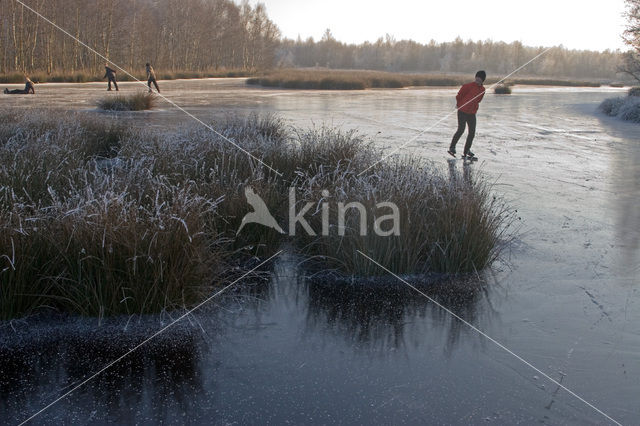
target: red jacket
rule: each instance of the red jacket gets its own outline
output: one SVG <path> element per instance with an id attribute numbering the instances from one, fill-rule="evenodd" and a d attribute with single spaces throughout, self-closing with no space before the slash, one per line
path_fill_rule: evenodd
<path id="1" fill-rule="evenodd" d="M 483 98 L 485 91 L 484 86 L 479 86 L 475 81 L 463 85 L 460 89 L 456 97 L 457 103 L 457 108 L 461 111 L 470 114 L 475 114 L 478 110 L 479 104 Z"/>

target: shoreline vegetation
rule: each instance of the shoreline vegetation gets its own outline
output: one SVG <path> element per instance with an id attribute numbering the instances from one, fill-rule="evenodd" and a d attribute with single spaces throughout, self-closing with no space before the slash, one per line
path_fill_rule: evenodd
<path id="1" fill-rule="evenodd" d="M 629 90 L 627 96 L 606 99 L 599 105 L 599 109 L 608 116 L 615 117 L 627 122 L 640 123 L 640 87 L 634 87 Z"/>
<path id="2" fill-rule="evenodd" d="M 501 85 L 497 85 L 494 89 L 494 93 L 496 94 L 507 95 L 512 93 L 511 85 L 505 84 L 499 84 Z"/>
<path id="3" fill-rule="evenodd" d="M 278 69 L 266 72 L 239 70 L 179 71 L 156 71 L 159 80 L 222 78 L 247 78 L 246 85 L 253 85 L 291 89 L 322 90 L 361 90 L 377 88 L 401 88 L 427 86 L 437 87 L 458 86 L 470 80 L 468 76 L 459 74 L 421 73 L 409 73 L 366 70 L 343 70 L 303 68 L 299 69 Z M 92 73 L 79 71 L 74 73 L 55 73 L 35 72 L 28 75 L 36 83 L 73 83 L 106 82 L 101 72 Z M 511 86 L 516 85 L 531 85 L 577 87 L 601 87 L 604 83 L 593 80 L 582 80 L 555 78 L 520 77 L 508 79 L 504 84 Z M 24 84 L 24 74 L 19 73 L 0 74 L 0 84 Z M 129 82 L 135 80 L 119 71 L 116 78 L 120 82 Z M 146 74 L 136 73 L 133 75 L 140 81 L 146 81 Z M 497 78 L 489 77 L 485 83 L 489 85 L 498 82 Z M 608 83 L 613 87 L 621 87 L 622 83 Z"/>
<path id="4" fill-rule="evenodd" d="M 465 83 L 471 78 L 467 75 L 453 74 L 419 74 L 399 73 L 365 70 L 296 69 L 283 69 L 268 72 L 258 77 L 251 77 L 247 79 L 247 85 L 258 85 L 264 87 L 275 87 L 289 89 L 328 90 L 360 90 L 378 88 L 401 88 L 421 86 L 458 86 Z M 530 77 L 532 78 L 511 78 L 504 84 L 513 85 L 540 85 L 578 87 L 601 87 L 601 82 L 582 80 L 555 79 Z M 491 77 L 486 80 L 487 85 L 495 83 L 500 79 Z"/>
<path id="5" fill-rule="evenodd" d="M 106 78 L 101 78 L 104 74 L 104 68 L 94 73 L 84 71 L 80 71 L 68 73 L 57 72 L 49 74 L 45 72 L 35 72 L 29 73 L 30 79 L 36 83 L 76 83 L 99 82 L 107 82 Z M 252 76 L 256 73 L 245 70 L 222 69 L 218 70 L 196 71 L 156 71 L 157 80 L 197 79 L 216 78 L 239 78 Z M 16 72 L 0 74 L 0 84 L 24 84 L 24 74 Z M 135 81 L 134 79 L 120 71 L 116 70 L 117 82 L 126 82 Z M 146 82 L 147 78 L 145 72 L 135 72 L 131 74 L 140 81 Z"/>
<path id="6" fill-rule="evenodd" d="M 381 154 L 364 136 L 332 128 L 292 129 L 275 116 L 234 117 L 212 126 L 282 174 L 281 178 L 204 127 L 192 125 L 168 131 L 127 126 L 114 117 L 83 113 L 61 116 L 41 110 L 20 111 L 0 111 L 0 319 L 17 318 L 46 309 L 96 317 L 155 313 L 194 306 L 225 282 L 231 281 L 285 245 L 322 268 L 350 277 L 380 276 L 386 273 L 357 253 L 358 249 L 398 274 L 446 273 L 453 274 L 475 273 L 492 264 L 509 240 L 514 214 L 493 192 L 486 180 L 469 166 L 459 171 L 453 163 L 447 173 L 430 163 L 406 157 L 375 164 Z M 257 224 L 248 224 L 237 234 L 243 216 L 251 211 L 244 194 L 249 186 L 264 200 L 277 222 L 287 229 L 290 216 L 289 191 L 295 187 L 297 213 L 307 202 L 317 206 L 305 215 L 311 227 L 319 233 L 323 226 L 320 205 L 327 204 L 331 228 L 328 236 L 309 236 L 299 224 L 294 238 Z M 344 236 L 338 234 L 338 203 L 356 201 L 365 206 L 370 230 L 376 217 L 390 212 L 377 210 L 381 200 L 396 203 L 401 215 L 399 235 L 381 236 L 371 231 L 363 237 L 358 209 L 346 216 Z"/>

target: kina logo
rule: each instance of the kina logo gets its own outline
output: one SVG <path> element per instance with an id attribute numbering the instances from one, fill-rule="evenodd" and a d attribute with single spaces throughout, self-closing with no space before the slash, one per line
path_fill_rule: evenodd
<path id="1" fill-rule="evenodd" d="M 270 212 L 263 199 L 257 194 L 254 191 L 252 187 L 245 187 L 245 196 L 249 205 L 255 210 L 246 214 L 243 218 L 240 226 L 237 232 L 237 236 L 246 224 L 255 223 L 274 229 L 280 233 L 284 234 L 285 233 Z"/>

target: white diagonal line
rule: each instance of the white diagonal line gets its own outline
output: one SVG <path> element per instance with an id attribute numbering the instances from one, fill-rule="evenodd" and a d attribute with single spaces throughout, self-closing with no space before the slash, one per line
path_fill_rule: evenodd
<path id="1" fill-rule="evenodd" d="M 20 426 L 30 421 L 49 408 L 111 367 L 171 327 L 210 301 L 224 292 L 238 282 L 250 274 L 282 253 L 282 249 L 250 270 L 234 281 L 200 303 L 146 339 L 118 358 L 108 364 L 97 372 L 75 386 L 67 392 L 62 395 L 37 412 L 27 419 L 20 423 Z"/>
<path id="2" fill-rule="evenodd" d="M 61 27 L 44 16 L 40 13 L 24 3 L 20 0 L 14 0 L 18 3 L 66 35 L 70 37 L 105 61 L 110 63 L 135 81 L 146 87 L 145 83 L 131 74 L 125 69 L 116 64 L 88 45 L 77 38 Z M 280 172 L 268 165 L 233 141 L 214 129 L 213 127 L 207 124 L 174 102 L 163 95 L 159 93 L 157 95 L 167 102 L 199 123 L 241 151 L 245 153 L 275 173 L 279 176 L 283 176 Z"/>
<path id="3" fill-rule="evenodd" d="M 484 94 L 483 92 L 471 99 L 461 106 L 454 109 L 432 125 L 422 130 L 415 136 L 410 139 L 405 143 L 388 154 L 384 156 L 358 174 L 360 176 L 381 162 L 400 151 L 425 133 L 431 130 L 448 118 L 459 109 L 462 108 Z M 555 47 L 549 47 L 524 64 L 489 87 L 487 90 L 490 90 L 505 80 L 519 71 L 523 68 L 543 55 Z"/>
<path id="4" fill-rule="evenodd" d="M 622 426 L 620 423 L 574 392 L 554 379 L 522 357 L 518 355 L 502 344 L 473 325 L 414 286 L 359 250 L 357 250 L 358 253 L 415 291 L 446 312 L 502 349 L 538 373 L 542 375 L 550 381 L 593 409 L 603 416 L 617 425 Z"/>

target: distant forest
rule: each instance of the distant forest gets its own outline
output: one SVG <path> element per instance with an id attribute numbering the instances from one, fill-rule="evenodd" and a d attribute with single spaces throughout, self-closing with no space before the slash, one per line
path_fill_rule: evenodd
<path id="1" fill-rule="evenodd" d="M 229 0 L 22 0 L 27 4 L 117 64 L 129 69 L 138 69 L 150 60 L 157 69 L 199 71 L 217 69 L 260 71 L 278 67 L 323 67 L 339 69 L 364 69 L 400 72 L 459 72 L 470 73 L 482 68 L 494 75 L 507 74 L 545 49 L 541 47 L 528 47 L 519 42 L 508 43 L 492 41 L 464 41 L 459 38 L 452 42 L 422 44 L 408 40 L 398 41 L 388 35 L 372 43 L 346 44 L 336 40 L 328 29 L 320 41 L 283 39 L 276 24 L 270 20 L 264 5 L 251 6 L 246 0 L 239 4 Z M 105 61 L 13 0 L 0 0 L 0 73 L 41 71 L 65 73 L 83 71 L 94 72 L 102 67 Z M 562 47 L 556 47 L 522 71 L 524 75 L 586 79 L 615 79 L 621 53 L 568 50 Z"/>
<path id="2" fill-rule="evenodd" d="M 281 66 L 292 67 L 310 67 L 317 66 L 344 69 L 365 69 L 398 72 L 458 72 L 473 73 L 482 68 L 492 75 L 506 75 L 547 49 L 543 47 L 528 47 L 517 41 L 510 43 L 490 41 L 464 41 L 459 38 L 452 42 L 421 44 L 410 40 L 397 41 L 388 35 L 384 38 L 379 38 L 375 43 L 347 44 L 338 42 L 327 29 L 321 40 L 316 42 L 312 39 L 294 41 L 286 39 L 280 42 L 278 50 L 278 62 Z M 620 52 L 606 52 L 569 50 L 562 47 L 555 47 L 525 67 L 521 73 L 526 75 L 552 77 L 563 77 L 583 79 L 615 79 L 621 56 Z"/>

